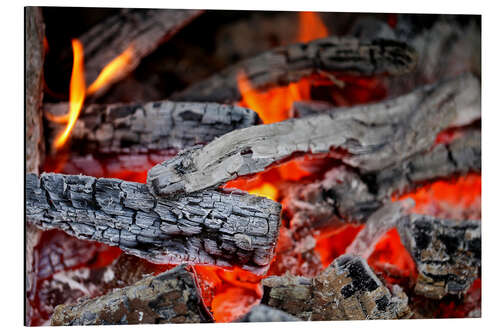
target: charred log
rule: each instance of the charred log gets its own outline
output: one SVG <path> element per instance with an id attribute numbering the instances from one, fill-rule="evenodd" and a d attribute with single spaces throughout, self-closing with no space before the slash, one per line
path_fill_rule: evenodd
<path id="1" fill-rule="evenodd" d="M 238 102 L 241 98 L 241 94 L 238 89 L 237 76 L 244 71 L 254 88 L 263 89 L 279 85 L 285 85 L 318 72 L 345 73 L 356 75 L 367 75 L 386 74 L 397 75 L 411 71 L 415 67 L 417 56 L 413 49 L 405 44 L 396 41 L 379 39 L 368 42 L 360 41 L 353 38 L 345 38 L 329 37 L 306 43 L 299 43 L 281 47 L 275 49 L 238 63 L 207 79 L 195 84 L 183 91 L 173 95 L 171 99 L 183 101 L 218 102 Z"/>
<path id="2" fill-rule="evenodd" d="M 265 305 L 260 304 L 255 306 L 246 314 L 242 317 L 235 321 L 238 322 L 282 322 L 299 321 L 301 320 L 289 314 L 278 309 L 273 308 Z"/>
<path id="3" fill-rule="evenodd" d="M 251 110 L 245 108 L 211 103 L 176 103 L 168 101 L 161 101 L 142 104 L 89 105 L 82 112 L 71 135 L 73 144 L 76 148 L 94 152 L 113 153 L 145 152 L 153 150 L 182 149 L 198 144 L 205 144 L 220 136 L 233 130 L 247 127 L 258 124 L 259 120 L 258 115 Z M 68 109 L 67 103 L 45 105 L 45 111 L 49 119 L 53 116 L 60 116 L 66 114 Z M 49 141 L 54 141 L 56 136 L 66 125 L 55 122 L 49 122 L 52 131 Z"/>
<path id="4" fill-rule="evenodd" d="M 287 210 L 294 216 L 290 224 L 297 230 L 310 227 L 317 228 L 350 222 L 360 223 L 365 221 L 387 202 L 389 202 L 392 195 L 405 193 L 431 181 L 471 172 L 481 172 L 481 135 L 479 130 L 470 129 L 462 132 L 451 142 L 438 144 L 429 151 L 417 154 L 392 167 L 365 174 L 360 174 L 355 170 L 343 166 L 334 168 L 326 173 L 321 180 L 311 183 L 290 185 L 287 189 L 283 201 Z"/>
<path id="5" fill-rule="evenodd" d="M 26 42 L 25 63 L 26 67 L 25 76 L 25 83 L 26 87 L 25 96 L 25 104 L 26 146 L 26 171 L 38 173 L 40 165 L 43 161 L 43 156 L 45 151 L 43 133 L 42 110 L 41 110 L 43 94 L 43 69 L 45 52 L 43 42 L 45 33 L 45 29 L 41 9 L 38 7 L 25 7 L 25 19 L 26 25 L 25 29 Z"/>
<path id="6" fill-rule="evenodd" d="M 410 316 L 410 311 L 407 304 L 407 298 L 401 288 L 395 288 L 392 294 L 376 276 L 364 259 L 350 255 L 343 255 L 335 260 L 332 264 L 316 277 L 312 278 L 297 277 L 288 275 L 270 277 L 263 280 L 264 290 L 264 302 L 271 307 L 275 307 L 298 317 L 303 320 L 354 320 L 377 319 L 393 319 L 406 318 Z"/>
<path id="7" fill-rule="evenodd" d="M 415 260 L 419 274 L 415 288 L 415 292 L 429 298 L 440 299 L 448 294 L 461 295 L 465 293 L 479 274 L 481 263 L 481 226 L 480 221 L 462 221 L 444 220 L 422 215 L 409 215 L 401 219 L 398 223 L 398 231 L 405 246 Z"/>
<path id="8" fill-rule="evenodd" d="M 96 79 L 103 68 L 115 58 L 127 51 L 127 59 L 123 62 L 124 66 L 104 85 L 98 90 L 101 94 L 114 83 L 123 78 L 137 67 L 142 58 L 150 54 L 163 42 L 167 40 L 185 25 L 200 14 L 200 10 L 154 9 L 124 9 L 118 14 L 112 16 L 98 24 L 79 37 L 84 47 L 85 69 L 86 80 L 88 85 Z"/>
<path id="9" fill-rule="evenodd" d="M 116 290 L 106 295 L 85 301 L 75 305 L 64 305 L 56 307 L 55 312 L 51 319 L 51 325 L 56 326 L 100 325 L 107 324 L 148 324 L 171 323 L 189 323 L 212 322 L 213 320 L 206 310 L 197 289 L 193 273 L 187 271 L 184 264 L 157 276 L 151 276 L 144 279 L 131 286 Z"/>
<path id="10" fill-rule="evenodd" d="M 404 96 L 391 100 L 375 104 L 340 109 L 334 112 L 298 119 L 294 119 L 272 124 L 255 126 L 231 132 L 215 140 L 201 148 L 193 148 L 182 152 L 176 157 L 153 167 L 148 173 L 148 184 L 153 192 L 161 196 L 169 196 L 185 193 L 190 193 L 217 186 L 239 176 L 252 174 L 260 171 L 297 153 L 325 153 L 333 149 L 342 150 L 338 157 L 346 164 L 357 168 L 363 173 L 379 170 L 401 162 L 413 155 L 431 149 L 439 132 L 450 127 L 462 126 L 480 118 L 480 88 L 478 80 L 469 74 L 452 80 L 424 87 Z"/>
<path id="11" fill-rule="evenodd" d="M 281 205 L 271 200 L 236 191 L 232 192 L 207 191 L 173 200 L 157 198 L 150 194 L 146 185 L 114 179 L 55 174 L 43 174 L 40 178 L 30 173 L 27 177 L 27 219 L 43 229 L 58 228 L 75 237 L 96 241 L 119 247 L 126 252 L 160 264 L 169 263 L 185 263 L 209 264 L 227 267 L 236 265 L 258 274 L 266 273 L 273 255 L 279 230 Z"/>

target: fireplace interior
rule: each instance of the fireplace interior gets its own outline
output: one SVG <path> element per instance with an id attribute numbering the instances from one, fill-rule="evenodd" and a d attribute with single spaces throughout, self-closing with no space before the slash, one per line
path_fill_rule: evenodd
<path id="1" fill-rule="evenodd" d="M 481 317 L 481 16 L 445 15 L 184 10 L 31 7 L 26 9 L 27 56 L 34 60 L 27 62 L 27 99 L 26 252 L 26 326 L 203 322 L 452 318 Z"/>

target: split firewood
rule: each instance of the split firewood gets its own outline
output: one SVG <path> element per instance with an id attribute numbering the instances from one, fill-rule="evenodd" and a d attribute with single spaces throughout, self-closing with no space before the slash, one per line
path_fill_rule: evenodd
<path id="1" fill-rule="evenodd" d="M 159 264 L 172 263 L 191 263 L 216 265 L 225 267 L 238 266 L 258 274 L 265 274 L 273 256 L 279 230 L 281 205 L 269 199 L 250 195 L 240 191 L 206 191 L 174 200 L 158 198 L 150 194 L 145 184 L 112 179 L 73 175 L 51 174 L 43 174 L 39 177 L 33 174 L 27 174 L 26 209 L 27 219 L 42 229 L 58 228 L 78 238 L 92 240 L 119 247 L 126 252 Z"/>
<path id="2" fill-rule="evenodd" d="M 172 96 L 173 100 L 188 101 L 213 102 L 236 102 L 242 99 L 237 82 L 238 76 L 241 72 L 245 73 L 253 87 L 257 89 L 264 89 L 279 85 L 285 85 L 297 81 L 301 78 L 320 72 L 339 73 L 358 75 L 366 75 L 387 74 L 396 75 L 409 72 L 415 67 L 417 60 L 416 54 L 412 48 L 403 43 L 391 40 L 378 39 L 367 42 L 351 38 L 328 37 L 323 39 L 319 39 L 306 43 L 300 43 L 279 47 L 275 49 L 238 63 L 204 80 L 189 87 L 185 90 Z"/>
<path id="3" fill-rule="evenodd" d="M 334 260 L 331 265 L 315 278 L 309 278 L 287 275 L 269 277 L 263 280 L 264 292 L 263 303 L 282 310 L 303 320 L 353 320 L 376 319 L 391 319 L 408 318 L 411 314 L 407 303 L 408 299 L 400 287 L 395 287 L 391 293 L 378 278 L 363 258 L 351 255 L 343 255 Z"/>
<path id="4" fill-rule="evenodd" d="M 153 52 L 159 45 L 170 38 L 179 30 L 203 11 L 196 10 L 161 9 L 122 9 L 119 14 L 112 16 L 98 24 L 79 37 L 84 47 L 85 71 L 86 80 L 88 85 L 93 82 L 106 65 L 123 53 L 125 57 L 119 70 L 99 88 L 99 93 L 103 93 L 108 88 L 131 72 L 138 66 L 141 59 Z"/>
<path id="5" fill-rule="evenodd" d="M 261 304 L 260 304 L 251 308 L 249 312 L 234 322 L 286 322 L 299 321 L 301 320 L 289 314 L 278 309 L 274 308 Z"/>
<path id="6" fill-rule="evenodd" d="M 463 221 L 443 220 L 429 216 L 417 215 L 410 215 L 402 218 L 398 223 L 398 231 L 404 245 L 415 260 L 419 274 L 415 288 L 415 292 L 429 298 L 440 299 L 448 294 L 463 295 L 471 285 L 474 280 L 478 277 L 481 265 L 481 221 Z"/>
<path id="7" fill-rule="evenodd" d="M 394 166 L 365 174 L 345 166 L 335 167 L 326 173 L 321 180 L 305 184 L 301 183 L 291 184 L 285 190 L 283 202 L 286 209 L 292 216 L 291 224 L 296 231 L 305 228 L 307 234 L 309 227 L 318 228 L 343 224 L 347 222 L 354 223 L 361 223 L 365 221 L 386 203 L 388 203 L 393 195 L 405 193 L 431 181 L 471 172 L 481 172 L 481 132 L 477 129 L 466 129 L 450 142 L 438 144 L 430 150 L 414 155 Z"/>
<path id="8" fill-rule="evenodd" d="M 25 34 L 26 38 L 25 43 L 26 48 L 25 57 L 26 68 L 25 75 L 26 92 L 25 90 L 26 114 L 26 171 L 39 173 L 39 168 L 43 160 L 44 148 L 45 144 L 43 134 L 42 110 L 41 110 L 43 95 L 43 71 L 45 50 L 43 42 L 45 34 L 45 28 L 40 7 L 26 7 L 25 10 Z"/>
<path id="9" fill-rule="evenodd" d="M 56 308 L 51 320 L 51 325 L 59 326 L 100 325 L 109 324 L 113 325 L 124 324 L 149 324 L 172 323 L 191 323 L 212 322 L 213 320 L 204 306 L 197 289 L 193 273 L 187 271 L 185 265 L 180 265 L 164 273 L 154 276 L 150 276 L 130 286 L 112 291 L 106 295 L 96 298 L 87 300 L 75 305 L 61 305 Z"/>
<path id="10" fill-rule="evenodd" d="M 154 150 L 181 149 L 195 145 L 208 143 L 217 137 L 236 129 L 240 129 L 258 124 L 260 118 L 252 110 L 240 107 L 210 103 L 176 103 L 168 101 L 159 101 L 142 104 L 89 105 L 83 110 L 71 134 L 72 143 L 76 148 L 94 152 L 113 153 L 145 152 Z M 46 115 L 49 119 L 66 114 L 68 110 L 68 103 L 44 105 Z M 49 126 L 52 130 L 49 136 L 49 141 L 54 141 L 57 135 L 64 129 L 65 125 L 55 122 L 48 122 Z"/>
<path id="11" fill-rule="evenodd" d="M 338 156 L 345 164 L 356 167 L 363 173 L 377 170 L 397 164 L 413 155 L 431 148 L 439 132 L 450 127 L 456 127 L 468 124 L 480 118 L 480 90 L 479 81 L 471 75 L 464 75 L 455 79 L 423 87 L 407 95 L 379 103 L 339 109 L 334 112 L 298 119 L 293 119 L 273 124 L 254 126 L 244 129 L 232 131 L 201 148 L 197 147 L 180 152 L 176 157 L 155 166 L 148 172 L 148 184 L 153 192 L 161 196 L 169 196 L 197 191 L 218 186 L 237 177 L 262 171 L 267 167 L 284 160 L 298 153 L 325 153 L 331 150 L 340 149 Z"/>

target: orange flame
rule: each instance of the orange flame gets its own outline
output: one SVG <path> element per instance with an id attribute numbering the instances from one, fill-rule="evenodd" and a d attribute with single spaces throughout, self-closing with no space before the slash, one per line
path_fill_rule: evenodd
<path id="1" fill-rule="evenodd" d="M 315 39 L 327 37 L 329 33 L 327 29 L 321 19 L 318 13 L 312 12 L 299 12 L 299 28 L 298 41 L 303 42 L 308 42 Z"/>
<path id="2" fill-rule="evenodd" d="M 108 64 L 102 70 L 95 81 L 88 87 L 87 92 L 88 95 L 91 95 L 95 93 L 104 86 L 105 86 L 118 79 L 118 77 L 122 72 L 123 68 L 128 66 L 132 62 L 134 53 L 134 48 L 131 44 L 124 52 L 115 58 Z"/>
<path id="3" fill-rule="evenodd" d="M 68 138 L 77 120 L 84 102 L 86 95 L 91 95 L 95 93 L 105 86 L 116 80 L 122 71 L 122 69 L 130 64 L 133 59 L 134 49 L 132 44 L 121 54 L 104 67 L 94 82 L 86 89 L 83 50 L 81 42 L 77 39 L 73 39 L 72 42 L 74 57 L 73 69 L 70 84 L 70 100 L 69 102 L 70 108 L 68 113 L 64 115 L 54 115 L 47 113 L 46 116 L 49 121 L 63 124 L 66 123 L 66 127 L 55 142 L 54 146 L 58 149 L 64 145 Z"/>
<path id="4" fill-rule="evenodd" d="M 73 38 L 72 42 L 73 52 L 74 53 L 72 74 L 70 84 L 70 91 L 69 112 L 67 116 L 68 120 L 65 130 L 59 135 L 54 144 L 56 148 L 62 147 L 66 141 L 74 126 L 78 117 L 85 99 L 86 89 L 84 67 L 83 47 L 79 40 Z"/>

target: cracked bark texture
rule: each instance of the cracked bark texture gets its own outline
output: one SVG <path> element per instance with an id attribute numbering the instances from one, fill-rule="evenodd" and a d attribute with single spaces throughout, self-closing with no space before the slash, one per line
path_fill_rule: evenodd
<path id="1" fill-rule="evenodd" d="M 408 299 L 400 287 L 394 287 L 392 294 L 384 285 L 370 268 L 363 258 L 351 255 L 343 255 L 334 260 L 328 267 L 315 278 L 308 278 L 290 275 L 269 277 L 263 280 L 264 292 L 263 303 L 282 310 L 303 320 L 354 320 L 377 319 L 392 319 L 407 318 L 411 315 L 407 303 Z"/>
<path id="2" fill-rule="evenodd" d="M 324 153 L 335 149 L 339 151 L 338 158 L 348 165 L 357 168 L 364 173 L 378 170 L 397 164 L 411 156 L 431 148 L 439 132 L 450 127 L 460 127 L 480 118 L 480 89 L 479 82 L 473 75 L 464 75 L 454 79 L 423 87 L 407 95 L 379 103 L 339 109 L 334 112 L 298 119 L 292 119 L 274 124 L 254 126 L 244 129 L 232 131 L 201 148 L 197 147 L 180 152 L 176 157 L 155 166 L 148 173 L 148 184 L 153 192 L 160 196 L 171 196 L 184 193 L 191 193 L 216 186 L 240 176 L 256 173 L 297 153 Z"/>
<path id="3" fill-rule="evenodd" d="M 141 104 L 126 104 L 92 105 L 85 107 L 76 123 L 71 135 L 72 145 L 75 149 L 94 152 L 111 153 L 130 153 L 172 149 L 182 149 L 198 144 L 205 144 L 220 136 L 233 130 L 248 127 L 259 123 L 259 116 L 250 109 L 235 106 L 223 105 L 212 103 L 178 103 L 167 101 L 160 101 Z M 60 116 L 66 114 L 68 109 L 68 103 L 44 105 L 45 112 L 49 116 Z M 64 129 L 65 125 L 55 122 L 48 122 L 51 131 L 49 135 L 49 142 L 53 142 L 58 134 Z"/>
<path id="4" fill-rule="evenodd" d="M 181 265 L 156 276 L 150 276 L 130 286 L 112 291 L 106 295 L 92 299 L 73 305 L 62 305 L 57 307 L 51 319 L 51 325 L 60 326 L 137 324 L 184 323 L 191 323 L 212 322 L 213 320 L 206 310 L 197 289 L 193 274 L 186 270 L 186 265 Z"/>
<path id="5" fill-rule="evenodd" d="M 280 224 L 281 205 L 269 199 L 254 196 L 238 191 L 229 192 L 215 191 L 207 191 L 173 200 L 157 198 L 150 194 L 146 185 L 114 179 L 55 174 L 42 174 L 40 178 L 33 174 L 27 174 L 27 197 L 26 207 L 27 219 L 43 229 L 58 228 L 75 237 L 92 240 L 119 247 L 126 252 L 156 263 L 191 263 L 216 265 L 224 267 L 238 266 L 258 274 L 264 274 L 267 270 L 274 253 Z"/>
<path id="6" fill-rule="evenodd" d="M 255 306 L 246 314 L 234 322 L 284 322 L 299 321 L 301 320 L 289 314 L 278 309 L 273 308 L 265 305 L 260 304 Z"/>
<path id="7" fill-rule="evenodd" d="M 419 273 L 415 289 L 416 293 L 434 299 L 440 299 L 449 294 L 461 296 L 465 293 L 480 273 L 481 261 L 481 221 L 464 221 L 444 220 L 428 216 L 414 214 L 406 216 L 399 221 L 397 226 L 402 242 L 414 259 Z"/>
<path id="8" fill-rule="evenodd" d="M 98 94 L 102 94 L 105 90 L 134 70 L 139 64 L 141 59 L 153 52 L 159 45 L 169 39 L 178 31 L 202 12 L 198 10 L 158 9 L 137 9 L 127 8 L 96 25 L 91 29 L 83 34 L 79 38 L 84 47 L 85 71 L 87 86 L 96 79 L 103 68 L 114 59 L 128 49 L 132 50 L 123 65 L 99 91 Z"/>
<path id="9" fill-rule="evenodd" d="M 238 88 L 237 79 L 241 72 L 245 73 L 253 87 L 257 89 L 265 89 L 275 86 L 286 85 L 303 77 L 322 72 L 339 73 L 358 75 L 368 75 L 385 74 L 396 75 L 409 72 L 416 66 L 417 56 L 413 49 L 407 45 L 393 40 L 376 39 L 371 41 L 361 41 L 354 38 L 345 38 L 329 37 L 323 39 L 319 39 L 306 43 L 300 43 L 279 47 L 238 63 L 204 80 L 189 87 L 185 90 L 172 96 L 173 100 L 208 102 L 238 102 L 241 98 L 241 94 Z"/>
<path id="10" fill-rule="evenodd" d="M 340 225 L 348 222 L 353 223 L 361 223 L 367 220 L 377 210 L 390 200 L 392 195 L 405 193 L 431 181 L 467 173 L 481 171 L 481 131 L 473 128 L 464 130 L 451 142 L 438 144 L 428 151 L 413 155 L 395 166 L 364 174 L 345 166 L 336 167 L 326 173 L 323 178 L 315 182 L 292 184 L 287 188 L 282 202 L 292 217 L 291 224 L 297 233 L 303 228 L 307 234 L 310 228 Z"/>
<path id="11" fill-rule="evenodd" d="M 44 50 L 43 40 L 45 35 L 45 28 L 42 13 L 40 7 L 25 7 L 25 44 L 26 48 L 25 53 L 25 63 L 26 67 L 25 76 L 25 83 L 26 87 L 25 96 L 25 103 L 26 147 L 26 168 L 27 172 L 39 173 L 39 168 L 42 162 L 45 149 L 44 143 L 43 130 L 42 113 L 41 108 L 43 96 L 43 80 Z"/>
<path id="12" fill-rule="evenodd" d="M 26 162 L 25 166 L 26 172 L 39 173 L 39 169 L 44 159 L 45 149 L 41 106 L 43 97 L 43 71 L 45 52 L 43 42 L 45 34 L 45 28 L 42 13 L 40 7 L 25 7 L 25 89 L 25 150 Z M 25 251 L 26 273 L 25 287 L 27 291 L 31 290 L 36 278 L 33 261 L 34 261 L 33 252 L 41 236 L 41 232 L 32 226 L 28 224 L 25 227 L 25 232 L 26 246 Z M 25 324 L 29 325 L 31 306 L 26 298 Z"/>

